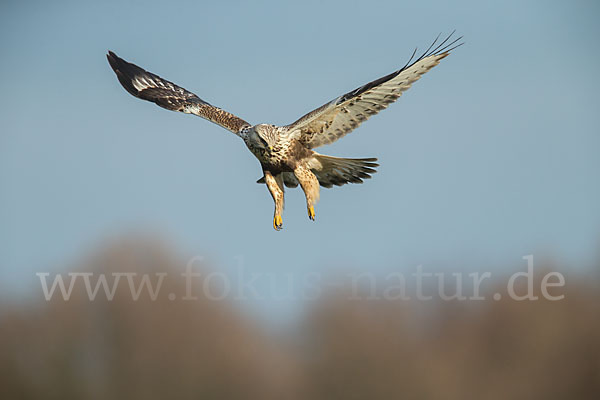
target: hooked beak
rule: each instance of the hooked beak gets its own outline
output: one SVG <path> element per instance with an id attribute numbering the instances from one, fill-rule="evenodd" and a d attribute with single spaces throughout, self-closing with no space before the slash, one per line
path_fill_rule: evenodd
<path id="1" fill-rule="evenodd" d="M 268 146 L 269 151 L 272 151 L 273 150 L 273 146 Z"/>

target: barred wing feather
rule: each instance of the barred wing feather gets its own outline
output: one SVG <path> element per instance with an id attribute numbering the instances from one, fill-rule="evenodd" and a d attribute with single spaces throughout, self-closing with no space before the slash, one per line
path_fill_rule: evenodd
<path id="1" fill-rule="evenodd" d="M 461 45 L 457 43 L 462 37 L 450 41 L 452 33 L 447 38 L 436 46 L 437 38 L 423 54 L 411 63 L 416 51 L 404 67 L 392 73 L 358 88 L 337 98 L 315 110 L 305 115 L 295 122 L 287 126 L 289 134 L 309 148 L 313 148 L 332 143 L 349 133 L 370 117 L 376 114 L 398 99 L 401 95 L 405 91 L 424 74 L 435 66 L 455 48 Z"/>
<path id="2" fill-rule="evenodd" d="M 196 95 L 162 78 L 120 58 L 110 50 L 106 56 L 110 65 L 116 74 L 120 83 L 130 94 L 141 99 L 153 102 L 162 107 L 170 110 L 197 115 L 221 126 L 237 134 L 242 128 L 250 126 L 248 122 L 226 111 L 212 105 L 201 99 Z"/>

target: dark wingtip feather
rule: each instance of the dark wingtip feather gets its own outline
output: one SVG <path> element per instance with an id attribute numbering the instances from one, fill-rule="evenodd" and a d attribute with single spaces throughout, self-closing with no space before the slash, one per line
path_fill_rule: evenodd
<path id="1" fill-rule="evenodd" d="M 405 66 L 396 73 L 399 73 L 406 69 L 411 67 L 418 62 L 428 57 L 433 56 L 441 56 L 440 60 L 448 56 L 450 52 L 464 44 L 464 42 L 458 42 L 464 37 L 461 36 L 450 41 L 456 32 L 454 29 L 444 40 L 438 43 L 441 34 L 439 34 L 432 43 L 422 55 L 416 59 L 411 63 L 414 56 L 414 53 Z"/>
<path id="2" fill-rule="evenodd" d="M 132 82 L 135 76 L 147 73 L 146 71 L 134 64 L 130 63 L 119 57 L 113 52 L 109 50 L 107 56 L 108 61 L 111 67 L 117 76 L 118 79 L 122 86 L 132 95 L 138 97 L 139 91 L 134 86 Z"/>
<path id="3" fill-rule="evenodd" d="M 109 50 L 106 56 L 109 63 L 112 69 L 116 72 L 118 68 L 118 61 L 124 61 L 118 57 L 115 53 Z"/>

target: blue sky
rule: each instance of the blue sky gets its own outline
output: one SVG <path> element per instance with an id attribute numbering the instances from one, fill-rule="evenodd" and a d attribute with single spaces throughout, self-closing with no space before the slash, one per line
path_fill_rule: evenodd
<path id="1" fill-rule="evenodd" d="M 206 255 L 219 268 L 232 268 L 234 255 L 242 255 L 251 271 L 304 272 L 346 266 L 368 269 L 410 267 L 420 264 L 439 270 L 461 264 L 480 269 L 520 266 L 523 254 L 549 255 L 562 264 L 584 268 L 597 260 L 600 235 L 599 149 L 598 6 L 590 2 L 507 1 L 407 2 L 169 2 L 157 1 L 109 2 L 8 2 L 0 6 L 1 85 L 0 186 L 0 291 L 12 292 L 36 283 L 35 271 L 62 269 L 110 237 L 131 232 L 152 232 L 163 236 L 185 255 Z M 395 104 L 340 141 L 319 150 L 325 154 L 352 157 L 379 157 L 381 168 L 367 183 L 322 191 L 315 224 L 307 219 L 302 192 L 288 189 L 283 232 L 272 230 L 272 201 L 265 187 L 254 183 L 262 174 L 258 163 L 236 136 L 202 119 L 164 110 L 130 96 L 120 87 L 104 56 L 108 49 L 253 123 L 286 124 L 334 97 L 403 66 L 415 46 L 426 47 L 438 33 L 456 29 L 466 43 L 420 80 Z"/>

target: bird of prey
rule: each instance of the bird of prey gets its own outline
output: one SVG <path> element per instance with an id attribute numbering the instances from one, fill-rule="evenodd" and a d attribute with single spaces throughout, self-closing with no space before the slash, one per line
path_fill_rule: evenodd
<path id="1" fill-rule="evenodd" d="M 339 186 L 349 183 L 361 183 L 375 172 L 377 158 L 340 158 L 320 154 L 312 149 L 332 143 L 349 133 L 371 116 L 386 108 L 425 73 L 435 66 L 454 49 L 463 43 L 458 43 L 462 37 L 452 39 L 453 33 L 438 43 L 439 35 L 423 54 L 415 58 L 416 49 L 407 63 L 400 69 L 340 96 L 303 116 L 289 125 L 279 126 L 264 123 L 253 125 L 238 117 L 201 99 L 196 95 L 177 85 L 120 58 L 110 50 L 107 55 L 108 61 L 122 86 L 133 96 L 156 103 L 160 107 L 202 117 L 231 131 L 240 137 L 262 166 L 263 176 L 257 183 L 265 183 L 275 203 L 273 226 L 276 231 L 282 228 L 282 215 L 284 203 L 284 185 L 291 188 L 300 185 L 305 194 L 309 219 L 316 220 L 314 207 L 319 198 L 319 186 L 330 188 L 334 185 Z"/>

